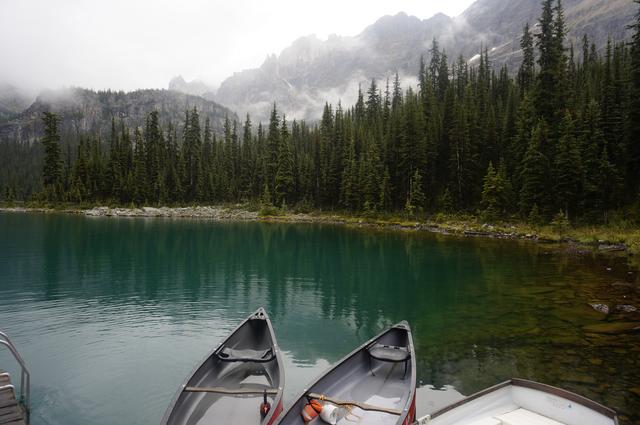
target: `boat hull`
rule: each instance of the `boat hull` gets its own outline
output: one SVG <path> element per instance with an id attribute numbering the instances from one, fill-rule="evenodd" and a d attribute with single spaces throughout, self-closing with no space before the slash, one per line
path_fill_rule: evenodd
<path id="1" fill-rule="evenodd" d="M 419 424 L 440 425 L 463 425 L 481 421 L 484 423 L 507 424 L 519 417 L 532 423 L 543 422 L 552 425 L 617 425 L 618 421 L 614 411 L 589 399 L 562 389 L 531 381 L 514 378 L 463 399 L 419 420 Z"/>
<path id="2" fill-rule="evenodd" d="M 272 425 L 282 410 L 282 396 L 284 385 L 284 371 L 282 359 L 269 318 L 263 309 L 259 309 L 239 325 L 223 343 L 211 352 L 187 378 L 171 402 L 160 425 L 198 425 L 232 424 Z M 260 409 L 265 390 L 271 408 L 265 416 L 261 418 Z"/>
<path id="3" fill-rule="evenodd" d="M 288 408 L 277 423 L 281 425 L 304 425 L 301 413 L 309 397 L 321 397 L 333 403 L 342 402 L 350 406 L 348 411 L 343 407 L 337 424 L 351 424 L 355 422 L 359 424 L 408 425 L 415 421 L 415 394 L 416 378 L 415 355 L 409 324 L 403 322 L 386 330 L 376 337 L 371 339 L 335 364 L 311 383 Z M 389 353 L 383 356 L 371 349 L 381 347 Z"/>

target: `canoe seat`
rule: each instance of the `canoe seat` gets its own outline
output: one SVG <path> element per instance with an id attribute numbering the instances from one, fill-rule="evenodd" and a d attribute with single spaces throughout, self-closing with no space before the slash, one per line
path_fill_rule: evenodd
<path id="1" fill-rule="evenodd" d="M 216 353 L 217 356 L 220 360 L 230 362 L 268 362 L 276 358 L 272 347 L 265 350 L 239 349 L 233 349 L 225 346 Z"/>
<path id="2" fill-rule="evenodd" d="M 387 362 L 398 363 L 403 362 L 405 367 L 403 378 L 406 374 L 408 361 L 410 360 L 410 353 L 407 347 L 403 347 L 380 344 L 373 344 L 366 349 L 371 359 Z M 374 375 L 372 366 L 370 362 L 371 371 Z"/>

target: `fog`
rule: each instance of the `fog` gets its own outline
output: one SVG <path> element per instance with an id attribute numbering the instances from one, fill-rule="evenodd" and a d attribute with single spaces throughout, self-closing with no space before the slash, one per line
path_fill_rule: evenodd
<path id="1" fill-rule="evenodd" d="M 351 1 L 327 0 L 313 2 L 288 0 L 276 1 L 244 0 L 224 1 L 150 1 L 118 0 L 97 2 L 80 0 L 0 0 L 0 82 L 32 90 L 73 86 L 101 89 L 131 90 L 139 88 L 166 88 L 171 78 L 181 74 L 186 80 L 199 79 L 215 87 L 234 72 L 259 66 L 269 53 L 278 53 L 300 36 L 315 34 L 323 40 L 331 34 L 356 35 L 381 16 L 402 11 L 425 20 L 439 12 L 455 17 L 471 4 L 472 0 L 431 1 L 425 0 L 385 0 Z"/>

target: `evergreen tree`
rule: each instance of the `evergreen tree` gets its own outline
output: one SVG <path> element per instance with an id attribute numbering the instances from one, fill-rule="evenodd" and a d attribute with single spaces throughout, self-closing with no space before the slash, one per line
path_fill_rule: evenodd
<path id="1" fill-rule="evenodd" d="M 44 135 L 42 140 L 45 150 L 44 167 L 43 165 L 42 174 L 45 192 L 45 197 L 49 200 L 55 201 L 60 200 L 62 187 L 62 166 L 60 154 L 60 138 L 58 131 L 59 118 L 56 114 L 48 112 L 43 112 Z"/>
<path id="2" fill-rule="evenodd" d="M 164 179 L 162 167 L 163 167 L 163 151 L 162 153 L 163 142 L 159 124 L 158 111 L 153 111 L 148 115 L 143 136 L 144 138 L 146 166 L 147 166 L 146 175 L 147 192 L 149 201 L 156 203 L 160 202 L 164 197 Z"/>
<path id="3" fill-rule="evenodd" d="M 146 161 L 145 149 L 140 131 L 136 128 L 134 132 L 134 174 L 133 178 L 134 182 L 134 201 L 139 205 L 144 204 L 148 198 L 147 166 Z"/>
<path id="4" fill-rule="evenodd" d="M 283 114 L 280 142 L 280 150 L 278 158 L 278 164 L 275 179 L 275 187 L 277 200 L 279 204 L 291 204 L 293 201 L 294 192 L 295 188 L 294 183 L 294 171 L 293 156 L 290 139 L 287 127 L 286 118 Z"/>
<path id="5" fill-rule="evenodd" d="M 122 170 L 122 166 L 121 161 L 122 159 L 119 136 L 116 129 L 115 120 L 112 116 L 111 129 L 111 133 L 109 151 L 109 158 L 107 168 L 107 181 L 111 181 L 111 187 L 108 188 L 107 192 L 109 196 L 119 200 L 122 198 L 123 185 Z"/>
<path id="6" fill-rule="evenodd" d="M 602 214 L 602 221 L 606 223 L 608 222 L 608 212 L 618 206 L 615 204 L 616 196 L 620 188 L 619 178 L 615 166 L 609 161 L 607 144 L 604 145 L 600 159 L 598 168 L 596 171 L 598 178 L 598 193 L 599 209 Z"/>
<path id="7" fill-rule="evenodd" d="M 411 179 L 409 192 L 407 198 L 406 202 L 405 207 L 406 212 L 410 215 L 418 214 L 419 216 L 424 211 L 425 201 L 425 196 L 422 187 L 422 177 L 419 171 L 417 169 Z"/>
<path id="8" fill-rule="evenodd" d="M 522 186 L 520 190 L 520 209 L 523 215 L 529 214 L 535 204 L 544 213 L 549 206 L 548 198 L 549 196 L 549 162 L 547 157 L 542 153 L 541 149 L 546 140 L 547 135 L 547 131 L 543 121 L 541 121 L 534 130 L 527 150 L 523 160 L 522 169 Z"/>
<path id="9" fill-rule="evenodd" d="M 530 31 L 528 22 L 523 29 L 523 34 L 520 40 L 520 44 L 523 54 L 523 60 L 518 72 L 517 80 L 520 87 L 523 91 L 527 91 L 532 87 L 534 80 L 534 60 L 535 62 L 534 54 L 533 37 Z"/>
<path id="10" fill-rule="evenodd" d="M 553 0 L 543 0 L 543 11 L 539 21 L 540 32 L 537 36 L 537 45 L 539 52 L 539 71 L 537 76 L 536 99 L 536 109 L 538 113 L 554 131 L 558 116 L 563 112 L 566 96 L 564 83 L 564 71 L 566 64 L 566 59 L 563 46 L 565 34 L 563 13 L 560 0 L 553 7 Z"/>
<path id="11" fill-rule="evenodd" d="M 492 162 L 490 162 L 485 176 L 483 182 L 483 186 L 481 206 L 483 209 L 483 216 L 487 219 L 492 220 L 504 217 L 508 206 L 508 192 L 507 181 L 505 180 L 504 171 L 500 172 L 496 172 Z"/>
<path id="12" fill-rule="evenodd" d="M 582 175 L 583 175 L 581 158 L 578 144 L 574 134 L 574 125 L 572 116 L 567 112 L 561 124 L 561 129 L 560 138 L 555 165 L 556 170 L 555 174 L 556 178 L 555 191 L 559 204 L 567 217 L 571 217 L 576 214 L 581 196 Z"/>
<path id="13" fill-rule="evenodd" d="M 379 194 L 379 202 L 380 208 L 384 211 L 388 211 L 391 206 L 391 200 L 392 200 L 390 175 L 389 171 L 386 166 L 381 180 Z"/>
<path id="14" fill-rule="evenodd" d="M 280 152 L 280 122 L 275 103 L 274 104 L 270 118 L 267 139 L 266 166 L 267 170 L 266 183 L 271 188 L 275 188 L 275 179 L 278 167 L 278 159 Z"/>

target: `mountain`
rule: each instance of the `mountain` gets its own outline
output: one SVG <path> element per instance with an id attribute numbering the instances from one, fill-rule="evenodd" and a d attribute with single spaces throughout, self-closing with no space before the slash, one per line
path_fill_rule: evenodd
<path id="1" fill-rule="evenodd" d="M 24 91 L 12 85 L 6 84 L 0 84 L 0 122 L 2 122 L 13 117 L 23 111 L 33 101 L 33 97 Z"/>
<path id="2" fill-rule="evenodd" d="M 174 91 L 164 90 L 139 90 L 131 92 L 104 91 L 100 92 L 78 88 L 42 92 L 28 108 L 0 125 L 0 140 L 16 140 L 30 143 L 42 135 L 41 117 L 44 111 L 57 112 L 61 117 L 60 129 L 62 134 L 76 134 L 82 132 L 91 132 L 105 138 L 110 134 L 112 117 L 122 121 L 130 128 L 144 126 L 147 114 L 153 110 L 158 110 L 163 126 L 170 122 L 177 124 L 179 132 L 186 110 L 196 107 L 202 120 L 209 118 L 214 132 L 221 133 L 225 117 L 237 118 L 232 111 L 204 98 Z"/>
<path id="3" fill-rule="evenodd" d="M 178 76 L 173 78 L 170 82 L 168 86 L 169 90 L 176 91 L 196 96 L 200 96 L 206 99 L 209 97 L 213 96 L 214 89 L 203 82 L 199 80 L 194 80 L 190 82 L 185 81 L 182 76 Z M 207 100 L 213 100 L 212 98 Z"/>
<path id="4" fill-rule="evenodd" d="M 383 17 L 356 36 L 350 37 L 331 36 L 326 40 L 320 40 L 314 36 L 301 37 L 278 55 L 270 55 L 259 68 L 238 72 L 223 81 L 214 97 L 209 88 L 196 89 L 188 83 L 171 85 L 177 89 L 207 96 L 243 115 L 248 112 L 256 119 L 265 120 L 274 101 L 289 117 L 313 119 L 319 116 L 325 101 L 335 104 L 340 100 L 347 106 L 355 102 L 359 84 L 366 90 L 372 78 L 378 78 L 380 86 L 398 70 L 404 86 L 415 83 L 420 55 L 426 55 L 435 37 L 452 62 L 460 55 L 472 64 L 482 46 L 486 47 L 495 67 L 506 63 L 514 73 L 521 58 L 519 42 L 524 24 L 528 21 L 534 29 L 541 10 L 540 0 L 477 0 L 462 14 L 454 18 L 439 14 L 424 20 L 403 13 Z M 615 41 L 629 38 L 630 31 L 626 29 L 636 11 L 636 6 L 631 0 L 566 0 L 563 2 L 568 32 L 568 42 L 573 42 L 581 52 L 581 38 L 585 33 L 601 49 L 609 36 Z"/>

